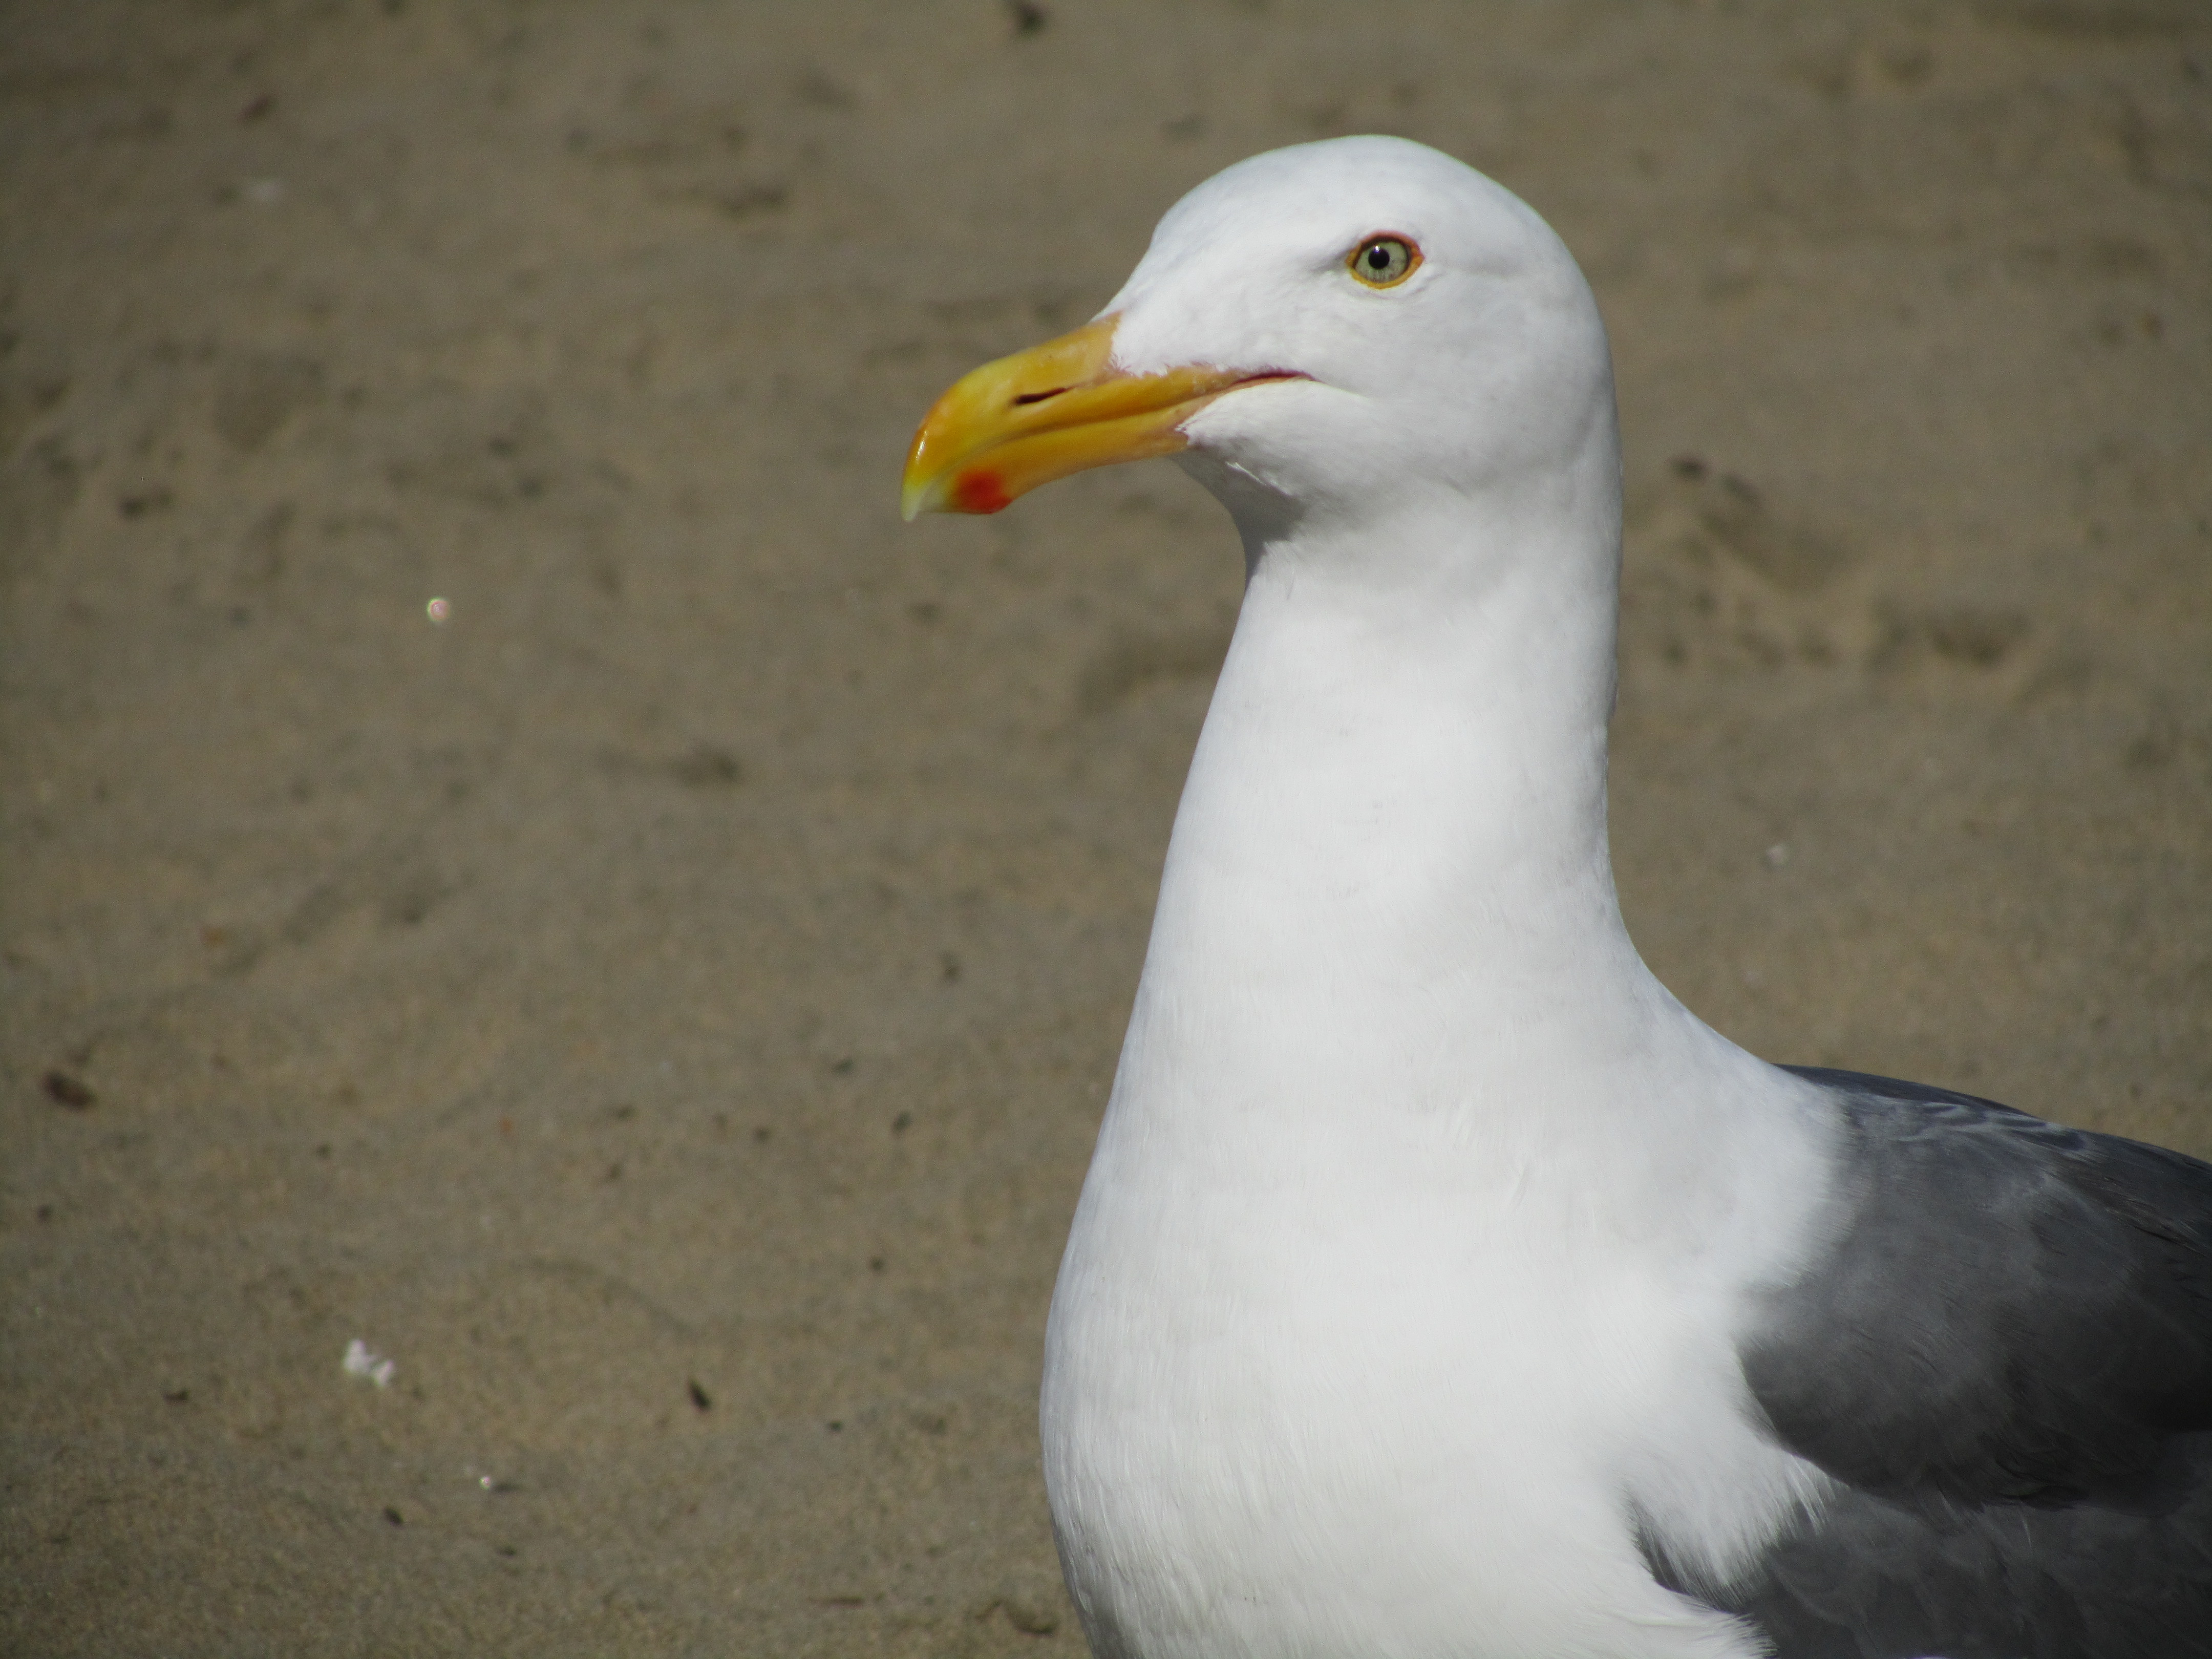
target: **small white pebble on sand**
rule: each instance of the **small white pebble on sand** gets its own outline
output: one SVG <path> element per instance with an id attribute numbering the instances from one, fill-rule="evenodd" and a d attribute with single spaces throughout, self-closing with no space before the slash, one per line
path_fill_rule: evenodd
<path id="1" fill-rule="evenodd" d="M 349 1376 L 366 1378 L 380 1388 L 388 1387 L 396 1369 L 394 1361 L 373 1352 L 361 1339 L 349 1340 L 343 1362 L 343 1371 Z"/>

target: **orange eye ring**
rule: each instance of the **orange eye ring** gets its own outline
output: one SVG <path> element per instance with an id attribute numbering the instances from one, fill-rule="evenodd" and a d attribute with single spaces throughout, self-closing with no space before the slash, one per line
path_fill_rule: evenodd
<path id="1" fill-rule="evenodd" d="M 1346 269 L 1364 286 L 1380 290 L 1393 288 L 1407 281 L 1423 263 L 1422 252 L 1410 238 L 1384 232 L 1366 237 L 1346 258 Z"/>

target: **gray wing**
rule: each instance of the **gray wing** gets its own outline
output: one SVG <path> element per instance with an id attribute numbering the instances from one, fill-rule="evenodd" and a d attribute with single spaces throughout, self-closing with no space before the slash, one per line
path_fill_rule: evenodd
<path id="1" fill-rule="evenodd" d="M 1829 1091 L 1849 1130 L 1846 1188 L 1826 1250 L 1797 1281 L 1769 1292 L 1741 1350 L 1744 1374 L 1777 1438 L 1842 1484 L 1837 1499 L 1777 1543 L 1756 1582 L 1729 1602 L 1761 1624 L 1786 1659 L 2169 1659 L 2212 1655 L 2212 1166 L 2153 1146 L 2062 1128 L 1974 1097 L 1844 1072 L 1790 1068 Z"/>

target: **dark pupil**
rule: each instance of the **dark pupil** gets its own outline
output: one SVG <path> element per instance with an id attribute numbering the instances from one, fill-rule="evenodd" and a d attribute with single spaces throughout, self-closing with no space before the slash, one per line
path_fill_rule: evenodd
<path id="1" fill-rule="evenodd" d="M 1371 270 L 1379 272 L 1386 269 L 1391 262 L 1389 254 L 1382 245 L 1377 244 L 1370 246 L 1368 254 L 1368 261 Z"/>

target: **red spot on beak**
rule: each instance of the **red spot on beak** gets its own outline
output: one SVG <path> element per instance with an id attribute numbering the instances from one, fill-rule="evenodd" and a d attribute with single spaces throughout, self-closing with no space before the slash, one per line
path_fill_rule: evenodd
<path id="1" fill-rule="evenodd" d="M 1000 477 L 987 469 L 961 473 L 955 481 L 951 493 L 959 510 L 972 514 L 994 514 L 1006 507 L 1013 497 L 1006 491 Z"/>

